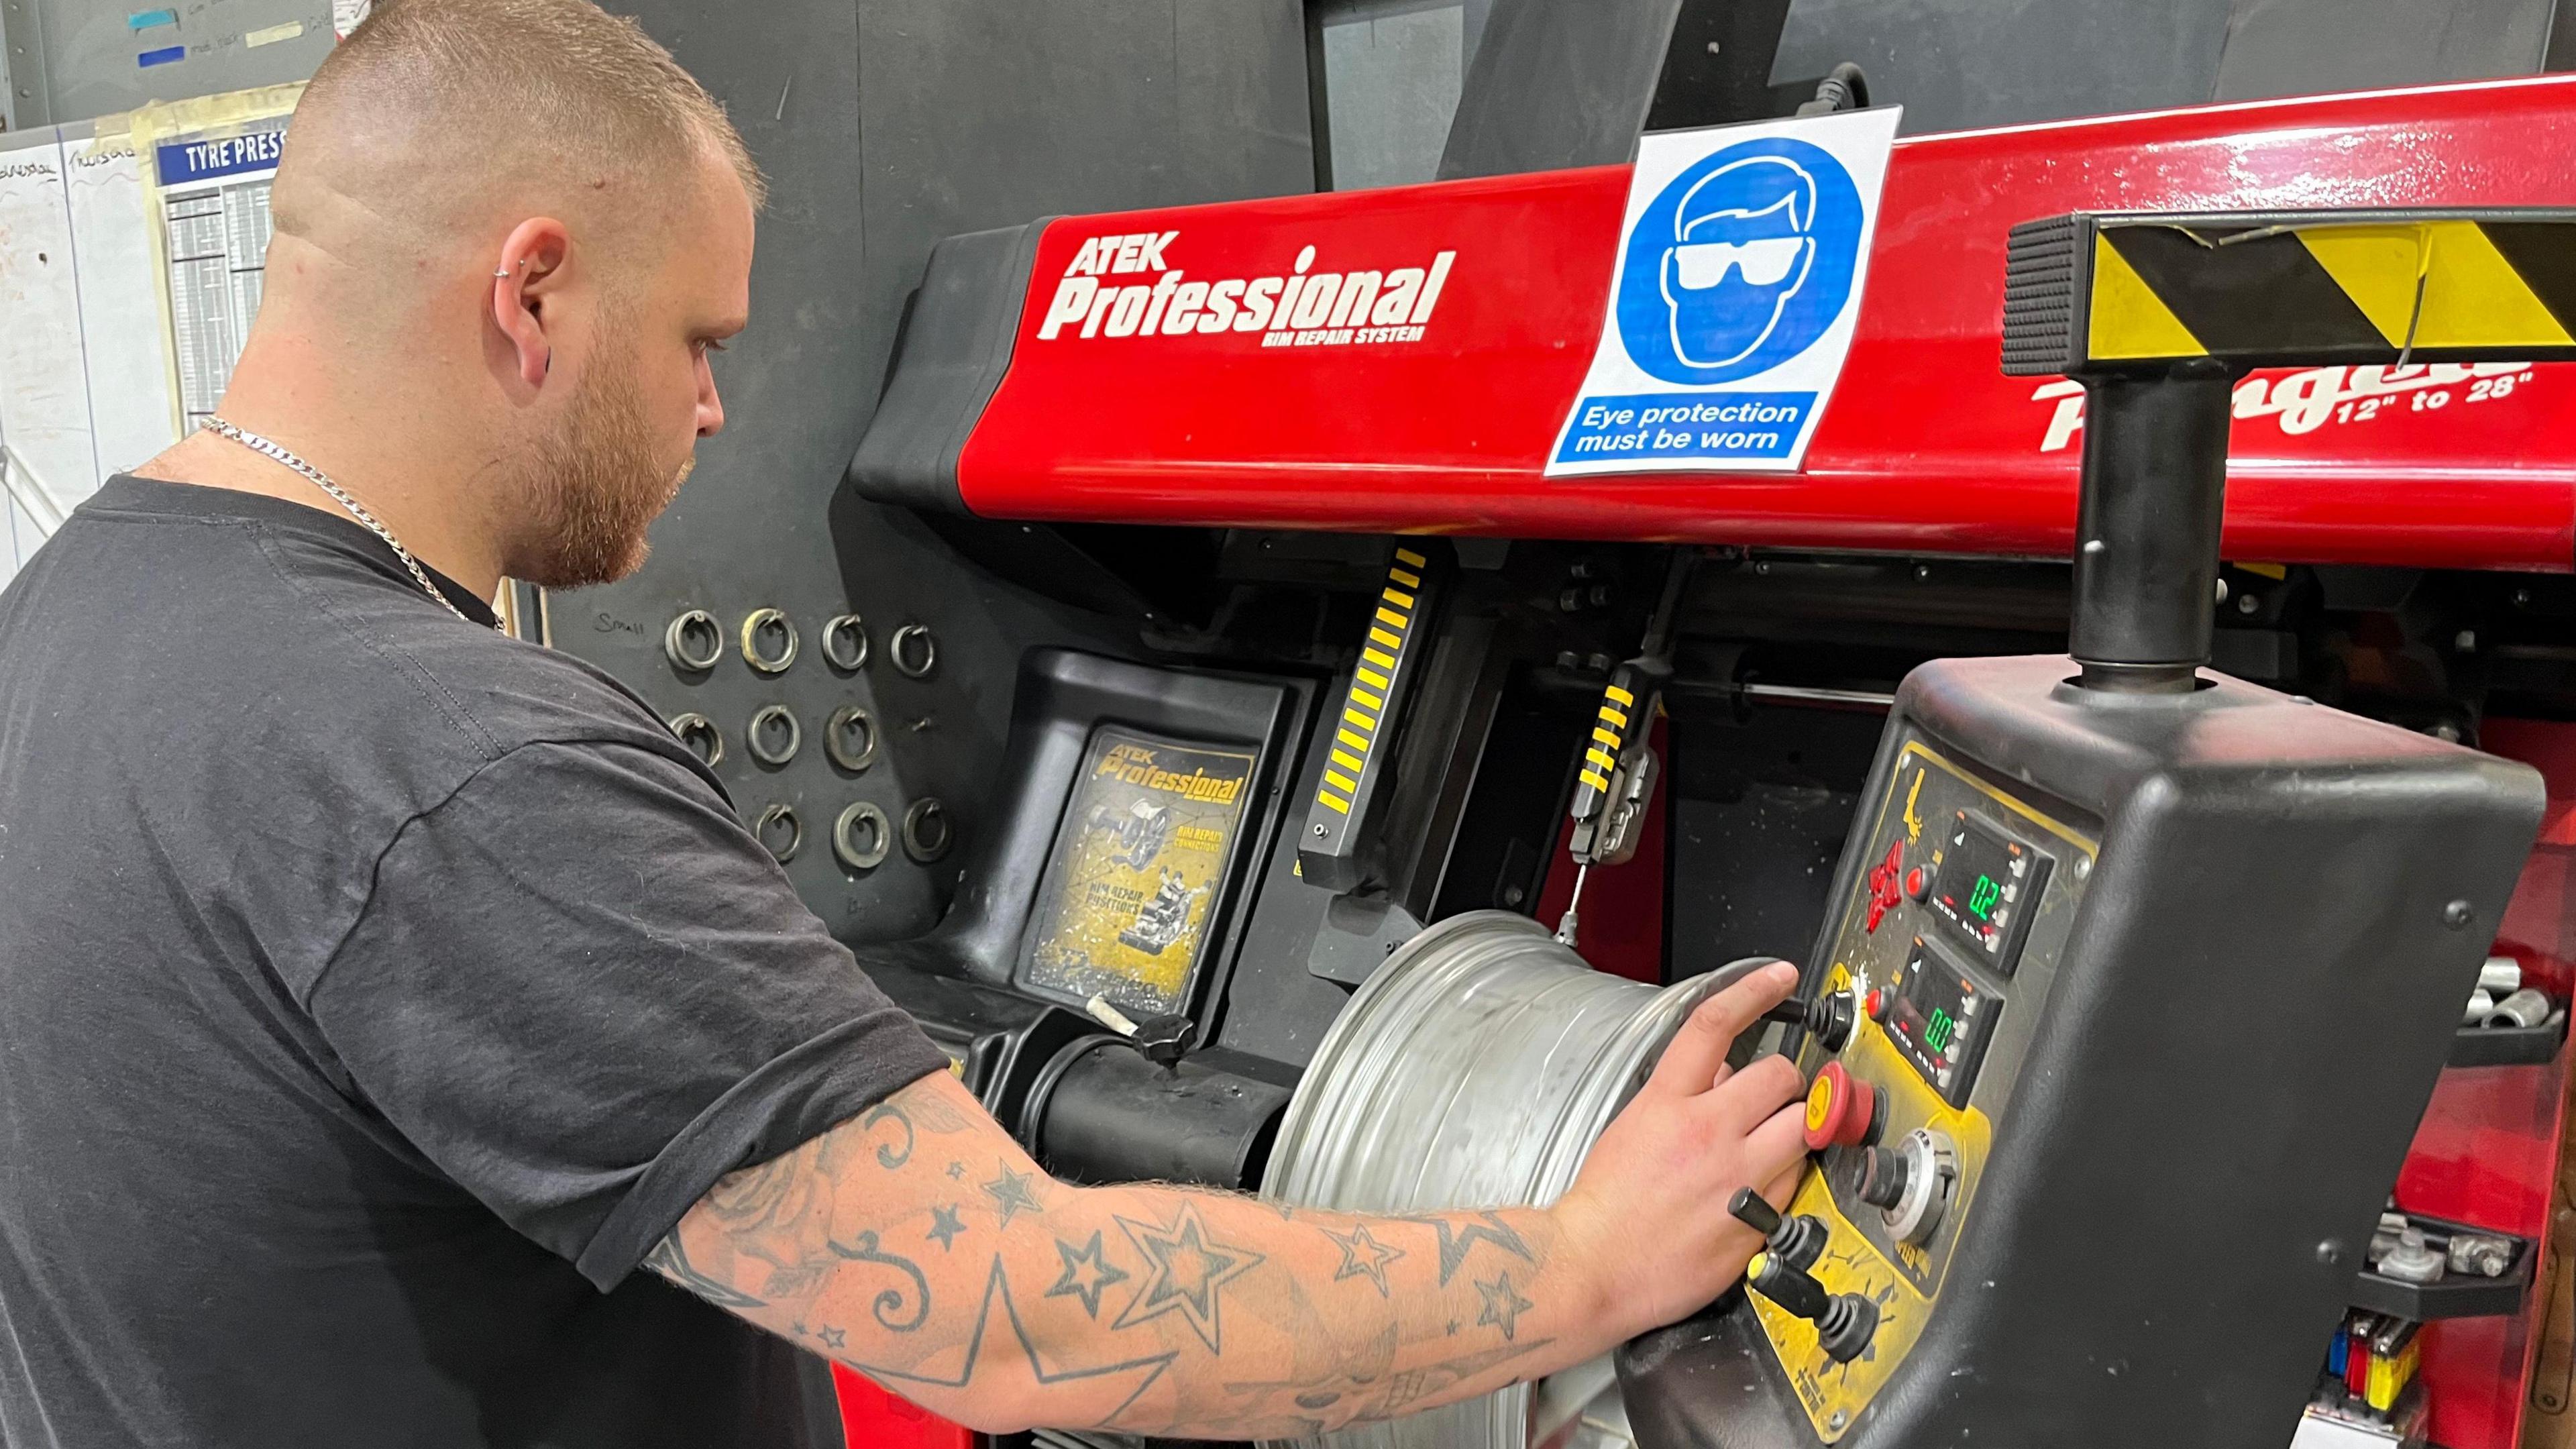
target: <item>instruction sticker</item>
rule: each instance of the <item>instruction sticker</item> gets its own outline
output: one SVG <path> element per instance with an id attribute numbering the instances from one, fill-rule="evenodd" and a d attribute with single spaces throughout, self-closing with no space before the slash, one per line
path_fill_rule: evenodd
<path id="1" fill-rule="evenodd" d="M 1651 471 L 1793 471 L 1798 467 L 1844 364 L 1855 328 L 1888 157 L 1901 111 L 1889 108 L 1644 136 L 1632 178 L 1604 325 L 1589 372 L 1549 457 L 1548 476 Z"/>
<path id="2" fill-rule="evenodd" d="M 1181 1011 L 1188 1005 L 1190 984 L 1206 943 L 1208 924 L 1229 867 L 1256 759 L 1252 752 L 1202 747 L 1106 727 L 1096 730 L 1059 832 L 1040 895 L 1041 909 L 1020 981 L 1077 1003 L 1096 993 L 1128 1012 L 1151 1014 Z"/>

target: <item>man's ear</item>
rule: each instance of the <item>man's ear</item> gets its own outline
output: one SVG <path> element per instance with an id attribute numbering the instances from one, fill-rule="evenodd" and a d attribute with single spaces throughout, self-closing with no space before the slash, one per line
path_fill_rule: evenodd
<path id="1" fill-rule="evenodd" d="M 509 235 L 497 257 L 491 284 L 492 319 L 515 353 L 518 377 L 530 389 L 541 387 L 550 370 L 554 338 L 550 337 L 548 310 L 560 297 L 567 280 L 571 246 L 567 227 L 549 216 L 524 220 Z"/>

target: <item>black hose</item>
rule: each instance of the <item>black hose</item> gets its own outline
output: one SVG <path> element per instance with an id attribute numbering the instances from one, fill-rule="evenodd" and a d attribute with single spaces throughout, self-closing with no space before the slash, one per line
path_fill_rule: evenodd
<path id="1" fill-rule="evenodd" d="M 1799 106 L 1797 114 L 1801 116 L 1818 115 L 1867 108 L 1870 103 L 1867 79 L 1861 67 L 1855 63 L 1846 62 L 1836 65 L 1819 84 L 1812 100 Z"/>

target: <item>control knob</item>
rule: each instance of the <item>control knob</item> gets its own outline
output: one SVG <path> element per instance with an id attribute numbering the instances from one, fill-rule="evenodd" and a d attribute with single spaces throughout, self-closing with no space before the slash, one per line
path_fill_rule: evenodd
<path id="1" fill-rule="evenodd" d="M 1864 1160 L 1860 1190 L 1861 1199 L 1881 1210 L 1882 1219 L 1891 1235 L 1901 1242 L 1914 1245 L 1927 1243 L 1939 1226 L 1956 1190 L 1961 1168 L 1954 1143 L 1947 1135 L 1930 1129 L 1916 1129 L 1892 1150 L 1871 1149 L 1878 1171 L 1871 1173 L 1872 1161 Z"/>

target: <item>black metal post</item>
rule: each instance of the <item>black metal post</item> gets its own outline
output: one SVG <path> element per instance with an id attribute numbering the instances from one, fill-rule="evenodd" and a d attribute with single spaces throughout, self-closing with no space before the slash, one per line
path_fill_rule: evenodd
<path id="1" fill-rule="evenodd" d="M 2069 651 L 2082 667 L 2080 682 L 2086 688 L 2135 693 L 2179 693 L 2193 690 L 2196 669 L 2210 656 L 2234 370 L 2204 358 L 2161 373 L 2089 377 Z"/>

